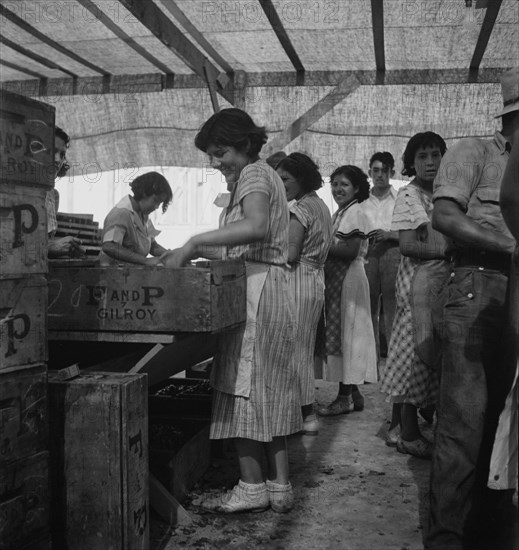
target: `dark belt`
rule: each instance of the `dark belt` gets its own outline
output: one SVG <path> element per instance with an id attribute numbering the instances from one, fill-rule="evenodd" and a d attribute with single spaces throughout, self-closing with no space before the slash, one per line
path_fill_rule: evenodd
<path id="1" fill-rule="evenodd" d="M 455 267 L 474 267 L 500 271 L 505 273 L 509 273 L 511 268 L 511 262 L 512 258 L 511 254 L 494 252 L 475 249 L 464 249 L 462 250 L 457 250 L 454 254 L 454 263 Z"/>

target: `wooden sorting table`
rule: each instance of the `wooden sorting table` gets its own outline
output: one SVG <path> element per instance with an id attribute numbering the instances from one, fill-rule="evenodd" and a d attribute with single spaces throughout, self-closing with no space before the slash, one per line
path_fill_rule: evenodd
<path id="1" fill-rule="evenodd" d="M 195 266 L 177 269 L 129 267 L 98 268 L 91 260 L 58 260 L 49 262 L 48 285 L 49 290 L 48 311 L 49 367 L 56 370 L 78 362 L 82 373 L 98 371 L 134 374 L 147 374 L 148 385 L 152 386 L 213 356 L 216 350 L 217 333 L 246 321 L 246 283 L 244 263 L 235 261 L 198 262 Z M 191 522 L 188 513 L 167 489 L 150 473 L 150 505 L 169 523 Z"/>

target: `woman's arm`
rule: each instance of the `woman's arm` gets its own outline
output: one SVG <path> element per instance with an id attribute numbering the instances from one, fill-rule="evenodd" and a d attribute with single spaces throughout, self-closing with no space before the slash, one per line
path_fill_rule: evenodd
<path id="1" fill-rule="evenodd" d="M 422 260 L 437 259 L 445 258 L 445 247 L 440 243 L 436 242 L 430 243 L 420 240 L 419 234 L 419 230 L 399 230 L 399 245 L 402 255 L 413 258 Z"/>
<path id="2" fill-rule="evenodd" d="M 168 267 L 180 267 L 186 264 L 189 260 L 201 256 L 205 256 L 206 252 L 214 251 L 216 245 L 233 246 L 258 242 L 264 240 L 268 231 L 270 213 L 269 208 L 269 198 L 265 193 L 253 192 L 244 197 L 242 204 L 244 215 L 244 219 L 215 230 L 197 235 L 188 240 L 184 246 L 167 254 L 163 258 L 167 263 Z"/>
<path id="3" fill-rule="evenodd" d="M 289 232 L 289 240 L 288 263 L 294 263 L 298 261 L 300 256 L 304 241 L 305 231 L 304 227 L 294 215 L 291 215 L 290 219 Z"/>
<path id="4" fill-rule="evenodd" d="M 150 251 L 150 255 L 157 257 L 169 252 L 169 250 L 163 247 L 154 240 L 152 240 Z"/>
<path id="5" fill-rule="evenodd" d="M 115 242 L 104 242 L 101 249 L 109 256 L 117 260 L 142 265 L 157 265 L 161 262 L 160 258 L 147 258 L 142 255 L 132 251 Z"/>
<path id="6" fill-rule="evenodd" d="M 336 244 L 332 244 L 328 256 L 330 257 L 334 257 L 350 262 L 356 258 L 359 252 L 362 241 L 361 237 L 352 236 L 343 241 Z"/>

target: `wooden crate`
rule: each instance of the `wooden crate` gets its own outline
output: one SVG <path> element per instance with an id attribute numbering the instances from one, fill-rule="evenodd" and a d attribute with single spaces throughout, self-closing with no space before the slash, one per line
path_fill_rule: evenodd
<path id="1" fill-rule="evenodd" d="M 0 89 L 0 186 L 10 182 L 24 185 L 50 187 L 54 186 L 54 131 L 55 107 L 12 93 Z"/>
<path id="2" fill-rule="evenodd" d="M 147 376 L 110 373 L 90 373 L 69 381 L 60 381 L 53 373 L 49 373 L 49 400 L 51 432 L 50 439 L 53 534 L 55 548 L 72 548 L 76 550 L 90 550 L 101 547 L 113 550 L 148 550 L 149 540 L 148 461 Z"/>
<path id="3" fill-rule="evenodd" d="M 47 273 L 47 228 L 45 202 L 46 189 L 10 184 L 2 184 L 0 188 L 0 278 L 12 278 L 26 275 Z"/>
<path id="4" fill-rule="evenodd" d="M 150 441 L 150 463 L 151 471 L 176 499 L 182 502 L 189 491 L 208 469 L 211 461 L 211 443 L 209 437 L 210 428 L 209 421 L 198 418 L 180 418 L 160 416 L 150 418 L 150 424 L 157 426 L 169 426 L 177 428 L 188 435 L 187 441 L 177 450 L 164 449 Z"/>
<path id="5" fill-rule="evenodd" d="M 238 261 L 204 262 L 203 266 L 172 269 L 162 267 L 152 268 L 130 266 L 99 268 L 62 267 L 58 264 L 50 263 L 48 276 L 49 286 L 49 331 L 112 331 L 145 333 L 176 332 L 215 332 L 245 321 L 246 313 L 246 281 L 243 263 Z"/>
<path id="6" fill-rule="evenodd" d="M 22 459 L 0 466 L 0 550 L 19 550 L 49 536 L 49 452 L 41 452 L 30 457 Z"/>
<path id="7" fill-rule="evenodd" d="M 46 279 L 42 276 L 32 276 L 16 279 L 6 279 L 0 280 L 0 372 L 12 368 L 24 368 L 33 364 L 39 364 L 45 362 L 47 357 L 46 332 L 47 286 Z"/>
<path id="8" fill-rule="evenodd" d="M 47 379 L 46 367 L 42 365 L 36 367 L 10 372 L 0 372 L 0 466 L 7 462 L 17 460 L 48 449 Z"/>

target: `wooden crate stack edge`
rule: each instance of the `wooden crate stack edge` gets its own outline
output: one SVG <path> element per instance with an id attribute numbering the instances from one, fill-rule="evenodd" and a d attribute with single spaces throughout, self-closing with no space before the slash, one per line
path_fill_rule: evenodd
<path id="1" fill-rule="evenodd" d="M 54 108 L 24 97 L 0 91 L 0 385 L 0 550 L 50 548 L 48 423 L 46 326 L 47 288 L 45 276 L 47 269 L 47 227 L 45 201 L 47 191 L 53 186 Z"/>

